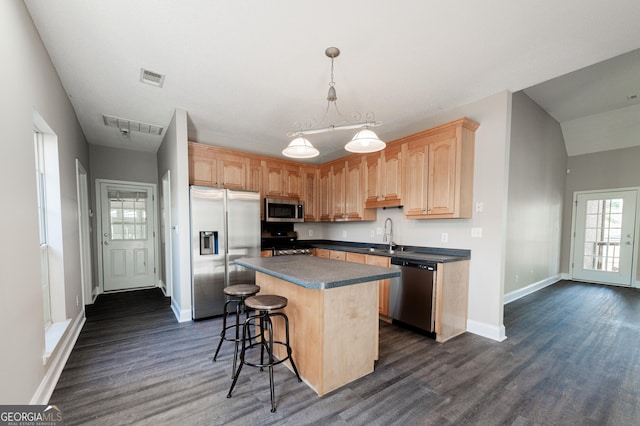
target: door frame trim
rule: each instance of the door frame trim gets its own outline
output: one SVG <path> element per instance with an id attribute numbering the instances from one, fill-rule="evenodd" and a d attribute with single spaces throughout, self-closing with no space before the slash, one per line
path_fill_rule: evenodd
<path id="1" fill-rule="evenodd" d="M 640 283 L 637 279 L 638 263 L 638 256 L 640 240 L 640 187 L 623 187 L 621 188 L 616 188 L 592 190 L 588 190 L 574 191 L 572 201 L 572 213 L 569 261 L 569 275 L 570 279 L 574 280 L 574 261 L 575 245 L 577 205 L 577 201 L 578 195 L 588 194 L 607 193 L 625 191 L 636 191 L 636 211 L 634 237 L 634 248 L 632 258 L 631 275 L 630 286 L 613 283 L 598 282 L 608 285 L 637 288 L 640 288 Z"/>
<path id="2" fill-rule="evenodd" d="M 96 246 L 99 292 L 104 294 L 103 246 L 101 242 L 102 238 L 102 211 L 101 188 L 101 184 L 126 185 L 131 185 L 147 187 L 151 188 L 153 199 L 152 206 L 154 242 L 153 244 L 154 256 L 154 288 L 159 285 L 158 280 L 159 268 L 157 268 L 158 262 L 158 224 L 157 215 L 158 217 L 157 198 L 157 184 L 145 182 L 126 181 L 96 178 L 95 181 L 96 189 L 95 193 L 96 209 Z M 129 290 L 121 290 L 124 291 L 131 291 Z"/>

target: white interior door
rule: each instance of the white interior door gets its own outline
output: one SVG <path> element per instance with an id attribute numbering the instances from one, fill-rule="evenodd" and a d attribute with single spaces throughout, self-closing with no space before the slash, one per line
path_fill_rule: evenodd
<path id="1" fill-rule="evenodd" d="M 580 193 L 576 195 L 575 204 L 574 228 L 575 232 L 573 264 L 573 278 L 580 280 L 621 285 L 631 285 L 635 251 L 635 235 L 637 190 L 625 190 L 624 191 L 608 192 Z"/>
<path id="2" fill-rule="evenodd" d="M 134 185 L 100 182 L 101 204 L 101 231 L 103 281 L 104 291 L 124 290 L 134 288 L 155 286 L 154 206 L 153 187 L 142 185 Z"/>

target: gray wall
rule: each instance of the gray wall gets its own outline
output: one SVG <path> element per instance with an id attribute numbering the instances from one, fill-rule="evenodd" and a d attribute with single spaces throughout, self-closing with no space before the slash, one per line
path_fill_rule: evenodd
<path id="1" fill-rule="evenodd" d="M 563 221 L 561 271 L 569 274 L 570 257 L 572 216 L 572 203 L 574 191 L 582 191 L 612 189 L 640 186 L 640 147 L 628 148 L 578 156 L 568 157 L 567 168 L 571 171 L 567 176 L 564 205 Z"/>
<path id="2" fill-rule="evenodd" d="M 90 145 L 90 173 L 92 189 L 95 192 L 95 179 L 109 179 L 125 181 L 140 182 L 158 184 L 157 157 L 156 153 L 144 152 L 114 148 L 98 145 Z"/>
<path id="3" fill-rule="evenodd" d="M 171 217 L 172 277 L 172 308 L 179 321 L 187 321 L 191 319 L 190 240 L 188 153 L 187 112 L 177 108 L 167 129 L 162 143 L 157 153 L 157 165 L 158 175 L 162 177 L 169 171 L 171 179 Z"/>
<path id="4" fill-rule="evenodd" d="M 0 335 L 2 339 L 0 354 L 0 404 L 42 404 L 54 385 L 62 365 L 56 364 L 66 347 L 58 348 L 44 364 L 45 339 L 41 285 L 34 147 L 33 140 L 34 110 L 43 118 L 57 136 L 60 180 L 60 212 L 54 212 L 61 224 L 63 252 L 56 253 L 57 261 L 62 263 L 62 284 L 64 288 L 64 314 L 78 330 L 84 318 L 82 299 L 79 235 L 76 183 L 76 158 L 88 169 L 88 147 L 69 100 L 23 2 L 18 0 L 5 0 L 0 2 L 0 56 L 2 60 L 2 77 L 0 81 L 0 127 L 2 134 L 0 149 L 0 180 L 2 187 L 3 203 L 0 233 L 2 240 L 0 247 Z"/>
<path id="5" fill-rule="evenodd" d="M 509 184 L 507 214 L 507 233 L 505 275 L 505 294 L 545 280 L 559 274 L 560 254 L 560 239 L 567 156 L 560 124 L 522 92 L 513 93 L 509 169 Z"/>

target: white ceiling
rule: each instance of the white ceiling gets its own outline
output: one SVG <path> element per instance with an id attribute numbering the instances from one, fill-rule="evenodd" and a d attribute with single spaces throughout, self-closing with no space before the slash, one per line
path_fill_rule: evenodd
<path id="1" fill-rule="evenodd" d="M 343 115 L 372 112 L 385 124 L 375 130 L 386 141 L 406 135 L 419 122 L 437 112 L 472 102 L 505 90 L 517 91 L 639 48 L 640 33 L 640 2 L 632 0 L 458 0 L 454 1 L 414 0 L 383 1 L 215 0 L 25 0 L 28 9 L 65 87 L 89 143 L 154 152 L 163 138 L 134 132 L 124 140 L 116 128 L 104 126 L 103 114 L 166 127 L 177 107 L 189 113 L 189 140 L 277 156 L 289 141 L 285 133 L 297 129 L 296 123 L 322 119 L 325 109 L 331 61 L 323 54 L 327 46 L 338 46 L 342 52 L 335 62 L 335 77 L 339 108 Z M 581 97 L 594 82 L 604 81 L 598 73 L 617 72 L 606 68 L 576 84 L 558 80 L 526 91 L 562 123 L 564 131 L 571 135 L 572 123 L 586 114 L 613 114 L 601 106 L 582 108 L 608 95 L 596 91 L 585 99 Z M 345 155 L 343 145 L 353 135 L 349 131 L 309 137 L 322 154 L 311 162 L 320 163 Z M 141 67 L 166 75 L 163 89 L 143 84 L 139 80 Z M 581 143 L 568 138 L 569 154 L 581 153 Z M 626 86 L 607 107 L 621 108 L 620 97 L 630 93 Z M 622 79 L 618 73 L 609 83 Z M 632 55 L 637 68 L 637 52 Z"/>

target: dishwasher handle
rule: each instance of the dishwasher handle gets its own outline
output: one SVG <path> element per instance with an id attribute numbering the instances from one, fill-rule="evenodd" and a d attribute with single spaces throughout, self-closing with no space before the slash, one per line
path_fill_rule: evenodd
<path id="1" fill-rule="evenodd" d="M 415 268 L 422 269 L 430 271 L 436 271 L 437 267 L 437 263 L 427 262 L 422 262 L 409 260 L 398 258 L 392 258 L 390 263 L 393 265 L 399 265 L 399 266 Z"/>

